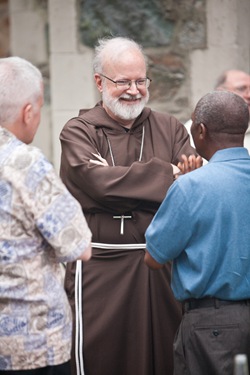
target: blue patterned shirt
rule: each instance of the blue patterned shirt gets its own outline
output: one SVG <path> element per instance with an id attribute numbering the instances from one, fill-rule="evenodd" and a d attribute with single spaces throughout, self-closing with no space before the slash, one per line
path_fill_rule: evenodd
<path id="1" fill-rule="evenodd" d="M 38 149 L 25 144 L 20 141 L 4 128 L 0 127 L 0 370 L 23 370 L 60 364 L 69 360 L 71 347 L 72 322 L 71 311 L 64 289 L 60 262 L 67 262 L 75 260 L 84 252 L 91 240 L 91 233 L 88 227 L 79 204 L 67 190 L 55 172 L 52 166 Z"/>

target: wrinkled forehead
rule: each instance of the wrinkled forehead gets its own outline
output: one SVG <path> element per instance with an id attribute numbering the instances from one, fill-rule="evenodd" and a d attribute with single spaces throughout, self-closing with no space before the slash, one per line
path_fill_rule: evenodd
<path id="1" fill-rule="evenodd" d="M 227 76 L 226 83 L 232 87 L 245 86 L 250 86 L 250 75 L 247 74 L 243 72 L 229 72 Z"/>

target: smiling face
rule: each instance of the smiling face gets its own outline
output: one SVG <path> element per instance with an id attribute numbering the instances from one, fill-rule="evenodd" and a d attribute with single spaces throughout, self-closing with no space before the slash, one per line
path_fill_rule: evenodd
<path id="1" fill-rule="evenodd" d="M 114 81 L 123 80 L 131 80 L 133 81 L 130 87 L 121 87 L 108 79 L 98 74 L 95 75 L 97 86 L 99 90 L 102 94 L 103 106 L 110 117 L 126 126 L 131 126 L 137 116 L 139 116 L 149 99 L 149 93 L 146 85 L 138 85 L 138 88 L 134 81 L 141 79 L 146 78 L 146 64 L 143 56 L 136 48 L 131 50 L 122 52 L 119 56 L 118 60 L 109 59 L 104 66 L 103 74 Z"/>

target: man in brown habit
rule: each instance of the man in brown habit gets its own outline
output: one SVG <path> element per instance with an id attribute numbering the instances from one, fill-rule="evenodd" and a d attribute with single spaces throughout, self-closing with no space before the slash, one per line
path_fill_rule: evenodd
<path id="1" fill-rule="evenodd" d="M 173 342 L 175 333 L 181 319 L 181 307 L 174 298 L 170 286 L 170 264 L 156 272 L 149 270 L 144 263 L 145 243 L 144 233 L 174 180 L 180 162 L 182 172 L 186 173 L 201 166 L 202 161 L 190 145 L 188 133 L 182 124 L 175 118 L 166 113 L 158 113 L 145 106 L 149 97 L 148 88 L 151 81 L 146 74 L 146 59 L 139 45 L 130 39 L 118 37 L 100 40 L 95 52 L 93 65 L 95 82 L 102 95 L 102 100 L 93 108 L 80 111 L 78 117 L 69 120 L 62 131 L 60 138 L 62 146 L 61 177 L 73 195 L 79 200 L 93 236 L 92 251 L 92 259 L 85 265 L 71 263 L 67 265 L 65 284 L 75 318 L 75 336 L 73 340 L 72 365 L 77 374 L 98 375 L 173 375 Z"/>

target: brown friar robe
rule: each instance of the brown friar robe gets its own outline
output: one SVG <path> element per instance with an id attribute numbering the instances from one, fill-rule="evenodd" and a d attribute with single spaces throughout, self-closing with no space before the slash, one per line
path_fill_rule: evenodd
<path id="1" fill-rule="evenodd" d="M 68 188 L 80 203 L 93 235 L 93 243 L 101 243 L 103 248 L 93 247 L 93 254 L 90 261 L 82 264 L 81 284 L 76 286 L 76 294 L 81 288 L 80 309 L 76 314 L 83 318 L 82 327 L 77 324 L 76 335 L 80 340 L 76 345 L 76 350 L 82 353 L 85 375 L 173 375 L 173 340 L 181 318 L 181 305 L 174 299 L 170 286 L 170 265 L 156 271 L 150 270 L 144 263 L 144 249 L 137 244 L 145 244 L 144 233 L 173 181 L 173 170 L 170 163 L 177 164 L 183 154 L 189 155 L 195 153 L 189 142 L 189 137 L 185 127 L 173 117 L 165 113 L 157 113 L 146 107 L 129 130 L 123 127 L 108 116 L 100 102 L 93 109 L 80 111 L 79 117 L 71 119 L 62 130 L 60 137 L 62 147 L 61 176 Z M 67 264 L 65 287 L 75 316 L 75 285 L 76 263 Z M 91 164 L 89 159 L 96 159 L 93 155 L 98 153 L 107 161 L 109 166 Z M 121 234 L 121 219 L 113 217 L 122 215 L 131 217 L 124 219 L 124 234 Z M 126 248 L 111 247 L 107 244 L 132 244 Z M 75 362 L 75 339 L 74 337 L 72 355 Z M 77 366 L 81 369 L 78 357 Z"/>

